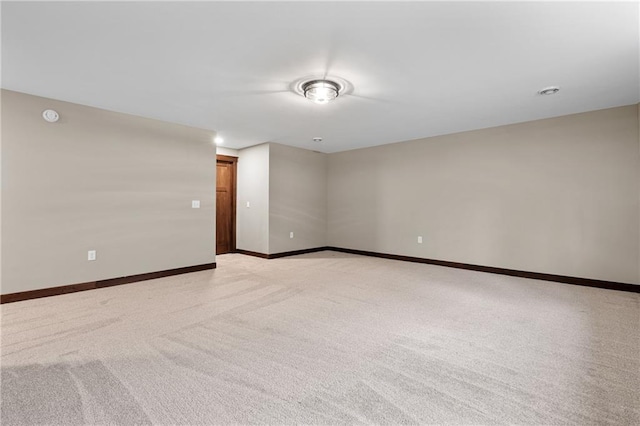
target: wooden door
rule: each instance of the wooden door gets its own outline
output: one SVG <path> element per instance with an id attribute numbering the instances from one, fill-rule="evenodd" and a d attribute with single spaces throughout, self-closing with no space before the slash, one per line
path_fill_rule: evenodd
<path id="1" fill-rule="evenodd" d="M 237 158 L 228 156 L 217 155 L 216 196 L 216 254 L 222 254 L 232 252 L 236 249 L 235 245 L 236 187 L 236 170 Z"/>

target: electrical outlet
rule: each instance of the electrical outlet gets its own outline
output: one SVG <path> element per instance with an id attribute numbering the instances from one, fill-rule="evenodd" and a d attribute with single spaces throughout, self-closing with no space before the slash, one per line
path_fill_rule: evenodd
<path id="1" fill-rule="evenodd" d="M 289 235 L 290 239 L 293 239 L 294 237 L 294 233 L 292 230 Z"/>
<path id="2" fill-rule="evenodd" d="M 95 261 L 97 256 L 96 250 L 89 250 L 87 256 L 87 260 L 90 261 Z"/>
<path id="3" fill-rule="evenodd" d="M 200 208 L 200 200 L 192 200 L 192 208 L 197 209 L 195 208 Z"/>
<path id="4" fill-rule="evenodd" d="M 418 236 L 417 238 L 417 242 L 418 244 L 422 244 L 423 242 L 423 238 L 422 236 Z"/>

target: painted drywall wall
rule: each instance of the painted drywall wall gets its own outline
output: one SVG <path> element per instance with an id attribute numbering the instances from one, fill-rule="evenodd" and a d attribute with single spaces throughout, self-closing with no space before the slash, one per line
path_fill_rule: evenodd
<path id="1" fill-rule="evenodd" d="M 237 197 L 236 220 L 236 245 L 238 249 L 251 251 L 265 254 L 269 253 L 269 154 L 270 148 L 268 143 L 239 150 L 239 157 L 237 167 Z"/>
<path id="2" fill-rule="evenodd" d="M 212 132 L 4 90 L 2 94 L 2 253 L 3 257 L 2 294 L 79 283 L 215 262 L 215 150 Z M 44 109 L 55 109 L 61 116 L 57 123 L 48 123 L 42 119 Z M 87 261 L 87 250 L 97 250 L 97 261 Z M 201 209 L 191 209 L 191 200 L 201 200 Z"/>
<path id="3" fill-rule="evenodd" d="M 327 191 L 326 154 L 279 144 L 271 143 L 269 159 L 269 254 L 326 246 Z M 294 238 L 289 238 L 292 231 Z"/>
<path id="4" fill-rule="evenodd" d="M 3 221 L 2 218 L 2 214 L 3 208 L 2 207 L 3 191 L 4 185 L 2 181 L 3 174 L 1 171 L 3 162 L 2 133 L 2 98 L 4 93 L 0 89 L 0 293 L 2 293 L 2 280 L 3 272 L 2 274 L 3 267 L 2 242 L 2 225 Z M 1 6 L 0 8 L 0 14 L 1 12 Z M 0 80 L 1 82 L 1 75 Z"/>
<path id="5" fill-rule="evenodd" d="M 252 147 L 238 150 L 237 214 L 236 239 L 238 249 L 268 254 L 326 246 L 326 184 L 326 154 L 306 150 L 273 143 L 266 143 Z M 294 238 L 290 238 L 290 232 L 294 232 Z"/>
<path id="6" fill-rule="evenodd" d="M 216 148 L 216 154 L 219 155 L 224 155 L 228 156 L 237 157 L 239 156 L 239 150 L 218 146 Z"/>
<path id="7" fill-rule="evenodd" d="M 639 204 L 640 160 L 638 146 L 638 105 L 633 105 L 574 115 L 332 154 L 328 158 L 328 244 L 332 246 L 553 274 L 639 284 Z M 417 244 L 417 236 L 423 236 L 423 244 Z"/>

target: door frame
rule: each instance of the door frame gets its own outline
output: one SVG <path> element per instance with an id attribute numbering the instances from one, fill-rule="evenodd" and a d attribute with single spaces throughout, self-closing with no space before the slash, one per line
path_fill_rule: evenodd
<path id="1" fill-rule="evenodd" d="M 230 164 L 232 169 L 231 180 L 232 181 L 231 200 L 231 240 L 229 253 L 235 253 L 237 249 L 236 244 L 236 217 L 237 183 L 237 167 L 238 157 L 216 154 L 216 169 L 218 163 Z M 217 253 L 217 214 L 216 212 L 216 255 Z M 217 180 L 216 182 L 216 203 L 217 201 Z"/>

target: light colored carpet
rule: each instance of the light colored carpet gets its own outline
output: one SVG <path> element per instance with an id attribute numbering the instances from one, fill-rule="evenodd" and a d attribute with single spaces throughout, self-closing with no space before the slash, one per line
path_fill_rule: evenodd
<path id="1" fill-rule="evenodd" d="M 350 423 L 407 424 L 640 424 L 640 295 L 344 254 L 329 251 L 269 261 L 236 254 L 217 256 L 218 269 L 117 287 L 2 305 L 2 424 L 257 424 L 327 424 Z"/>

